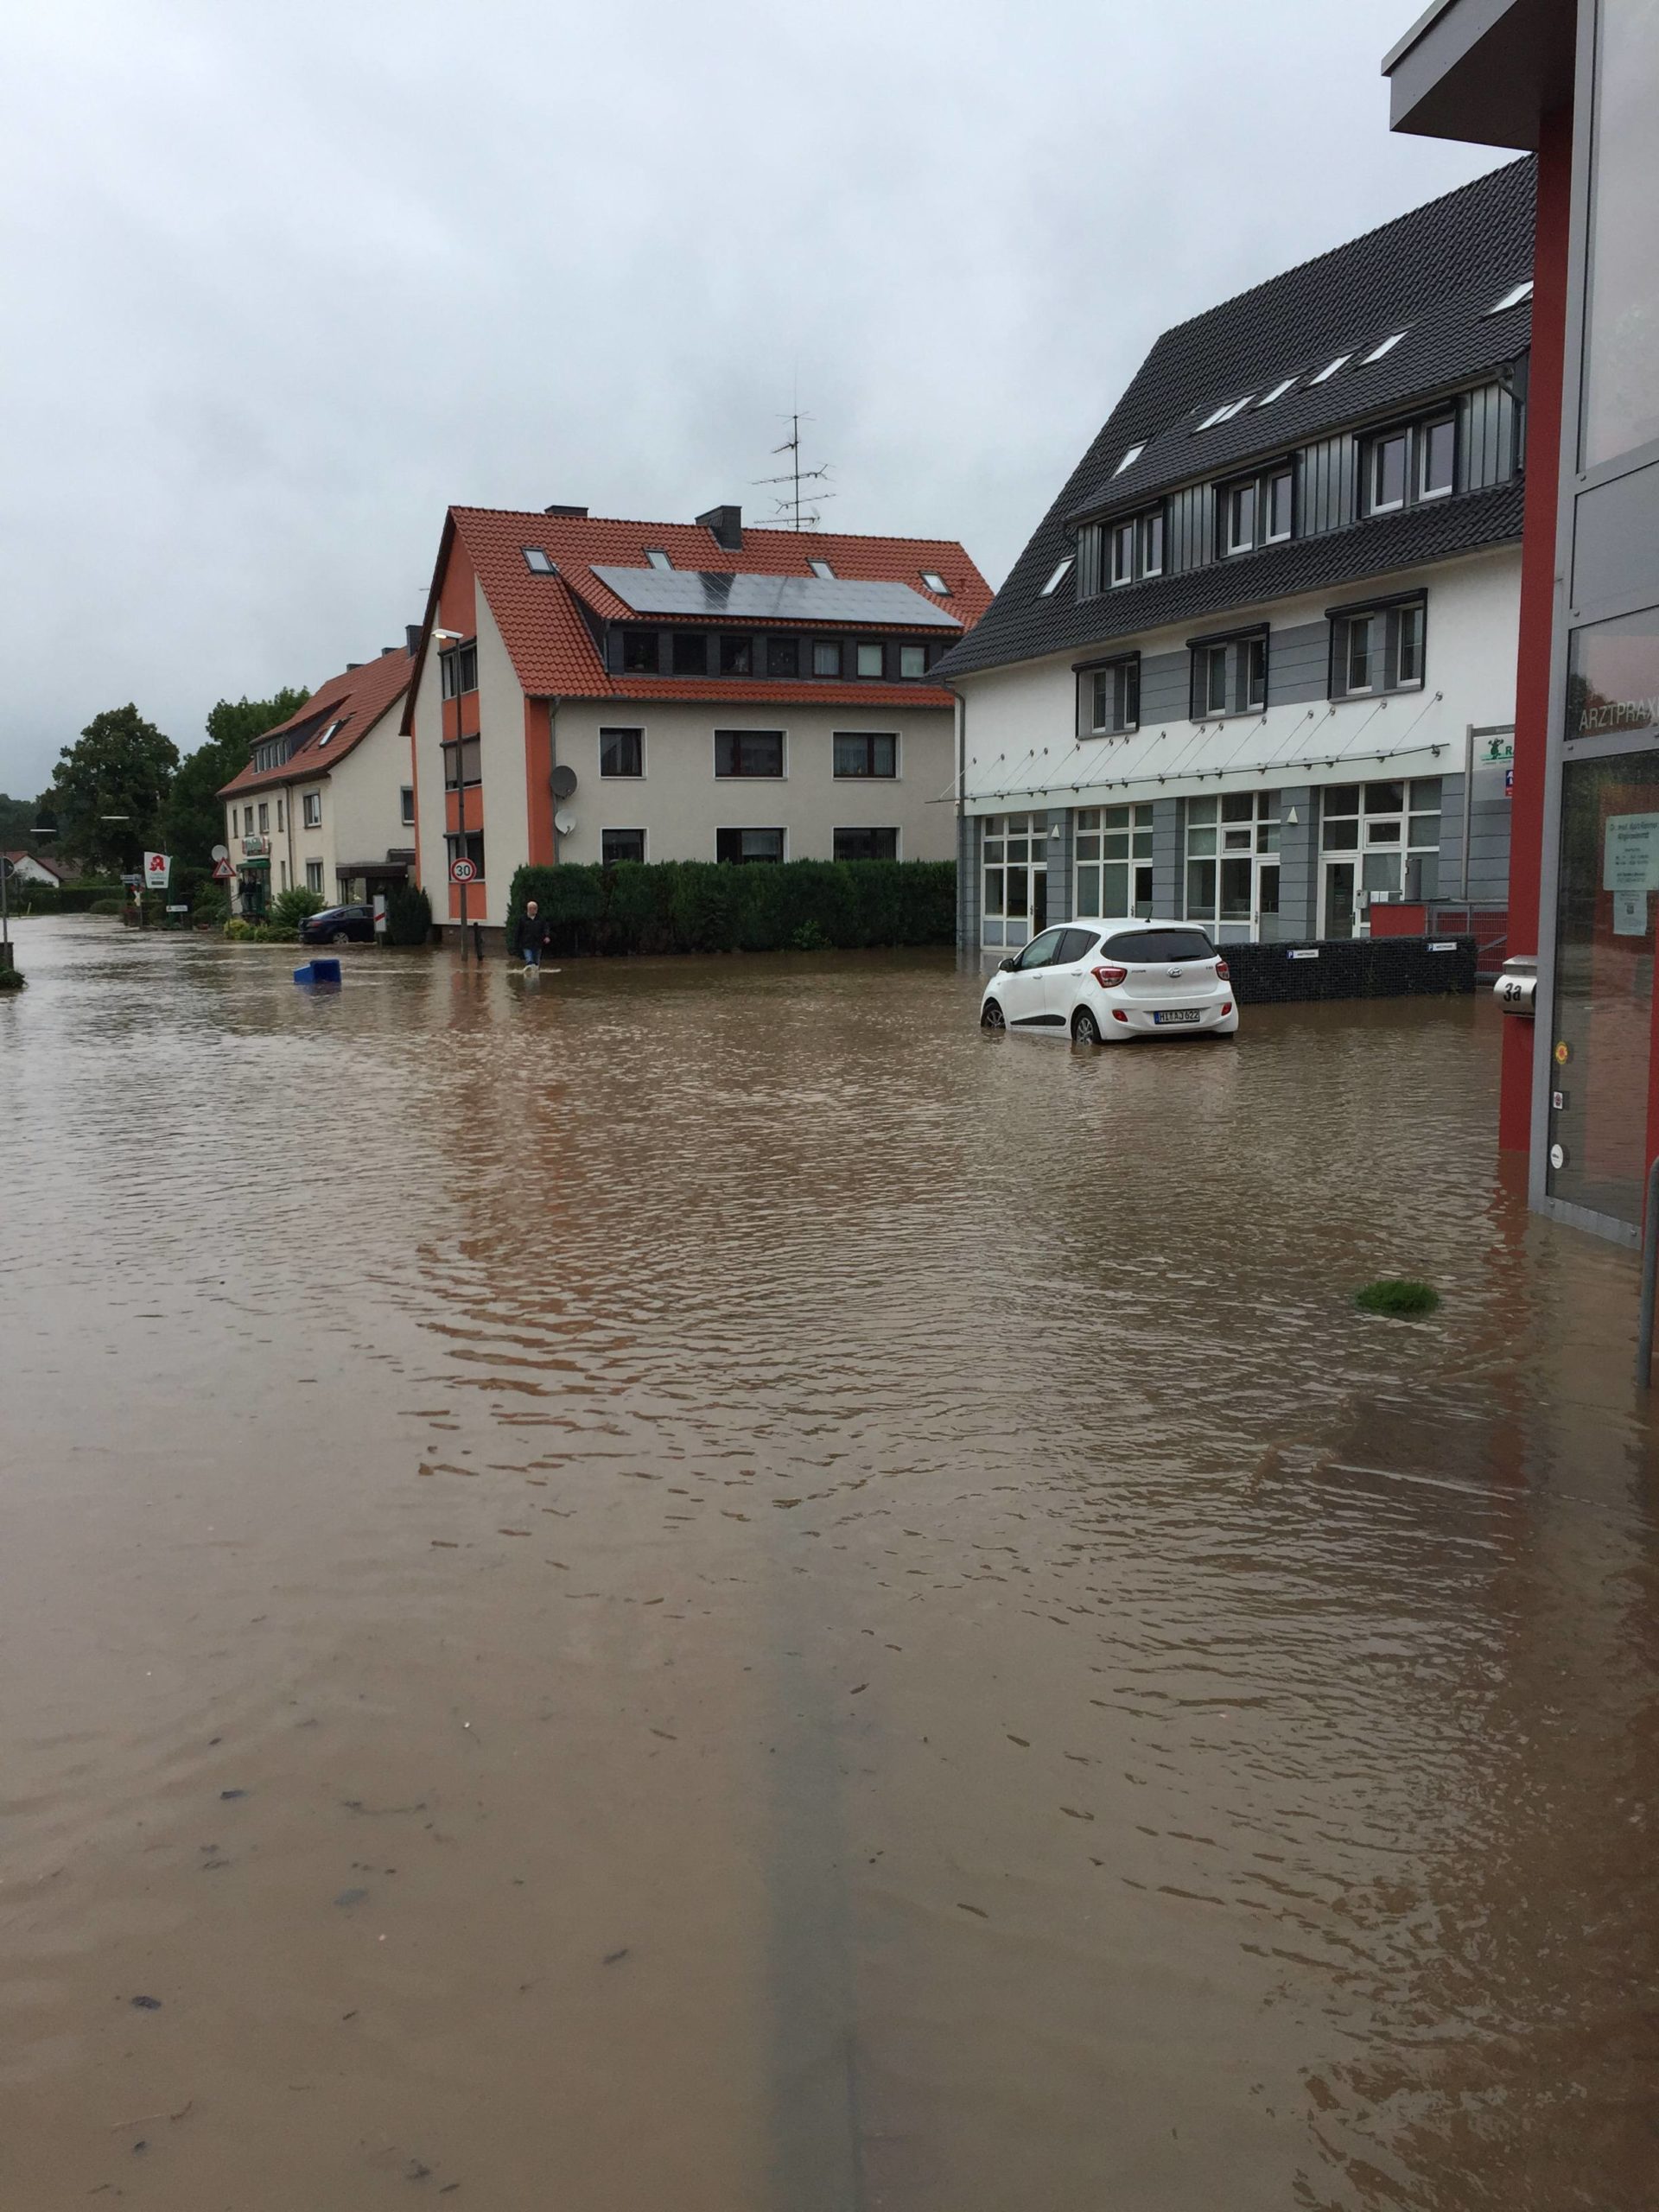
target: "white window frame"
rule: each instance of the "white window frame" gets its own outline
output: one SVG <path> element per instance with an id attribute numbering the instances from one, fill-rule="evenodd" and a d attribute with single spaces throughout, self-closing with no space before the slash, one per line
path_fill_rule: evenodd
<path id="1" fill-rule="evenodd" d="M 1282 467 L 1269 471 L 1262 479 L 1258 504 L 1258 519 L 1261 535 L 1260 542 L 1265 545 L 1287 542 L 1294 535 L 1295 497 L 1294 468 Z M 1288 486 L 1285 525 L 1282 530 L 1275 531 L 1272 528 L 1274 488 L 1281 482 Z"/>
<path id="2" fill-rule="evenodd" d="M 1371 441 L 1370 450 L 1368 513 L 1373 516 L 1398 512 L 1404 508 L 1411 480 L 1411 439 L 1408 429 L 1380 432 Z M 1402 448 L 1401 488 L 1399 498 L 1385 500 L 1380 496 L 1383 454 L 1396 443 Z"/>
<path id="3" fill-rule="evenodd" d="M 1114 588 L 1134 583 L 1136 579 L 1136 557 L 1139 531 L 1137 518 L 1121 521 L 1110 526 L 1110 544 L 1111 584 Z M 1127 548 L 1127 558 L 1123 557 Z"/>
<path id="4" fill-rule="evenodd" d="M 1090 734 L 1096 737 L 1116 737 L 1134 734 L 1139 728 L 1139 702 L 1140 655 L 1136 652 L 1118 657 L 1101 666 L 1086 671 L 1090 686 L 1089 696 Z M 1120 697 L 1127 704 L 1132 671 L 1135 712 L 1132 717 L 1126 714 L 1121 723 L 1097 720 L 1099 701 L 1103 688 L 1109 678 L 1114 696 L 1114 711 Z"/>
<path id="5" fill-rule="evenodd" d="M 1255 547 L 1260 502 L 1260 483 L 1253 479 L 1228 484 L 1225 493 L 1225 552 L 1229 556 L 1254 550 Z M 1249 503 L 1249 520 L 1248 535 L 1240 537 L 1237 527 L 1239 504 L 1247 499 Z"/>
<path id="6" fill-rule="evenodd" d="M 648 743 L 645 726 L 638 724 L 607 724 L 596 727 L 596 772 L 600 781 L 607 785 L 633 785 L 645 781 L 648 774 Z M 639 739 L 640 772 L 637 777 L 607 774 L 603 765 L 605 736 L 625 730 L 637 734 Z"/>
<path id="7" fill-rule="evenodd" d="M 1260 922 L 1262 870 L 1280 867 L 1282 819 L 1282 794 L 1277 790 L 1200 797 L 1186 801 L 1181 855 L 1180 895 L 1184 918 L 1205 924 L 1211 929 L 1246 927 L 1254 934 Z M 1249 862 L 1249 887 L 1248 914 L 1221 914 L 1222 872 L 1228 863 Z M 1193 900 L 1192 871 L 1194 865 L 1213 867 L 1212 897 L 1207 905 Z M 1227 819 L 1230 805 L 1236 818 Z M 1241 802 L 1249 811 L 1240 813 Z"/>
<path id="8" fill-rule="evenodd" d="M 1455 415 L 1443 415 L 1421 423 L 1417 431 L 1418 454 L 1416 473 L 1417 497 L 1420 503 L 1427 503 L 1452 496 L 1456 484 L 1457 454 L 1457 423 Z M 1430 488 L 1427 479 L 1433 432 L 1440 428 L 1449 429 L 1452 435 L 1451 479 L 1443 486 Z"/>
<path id="9" fill-rule="evenodd" d="M 415 786 L 400 786 L 400 824 L 406 827 L 414 826 L 416 819 L 416 794 Z"/>
<path id="10" fill-rule="evenodd" d="M 308 859 L 305 863 L 306 883 L 304 887 L 308 891 L 321 894 L 323 890 L 324 864 L 321 859 Z"/>
<path id="11" fill-rule="evenodd" d="M 322 796 L 320 789 L 302 794 L 302 826 L 307 829 L 321 829 L 322 821 Z"/>
<path id="12" fill-rule="evenodd" d="M 1137 526 L 1140 572 L 1144 579 L 1159 576 L 1164 574 L 1166 557 L 1166 520 L 1163 507 L 1160 506 L 1147 511 L 1140 517 Z M 1155 525 L 1158 534 L 1158 550 L 1155 562 L 1151 556 L 1148 544 L 1149 534 Z"/>
<path id="13" fill-rule="evenodd" d="M 1050 824 L 1046 809 L 983 817 L 979 881 L 982 943 L 985 921 L 995 921 L 1005 934 L 991 943 L 1007 943 L 1005 931 L 1010 924 L 1025 931 L 1024 937 L 1014 940 L 1014 947 L 1029 940 L 1036 890 L 1034 877 L 1039 870 L 1046 876 Z M 1007 879 L 1015 869 L 1024 877 L 1025 912 L 1011 915 L 1007 909 Z M 992 909 L 988 878 L 994 871 L 1002 881 L 1001 904 Z M 1017 861 L 1008 858 L 1008 847 L 1016 841 L 1024 843 L 1026 856 Z"/>
<path id="14" fill-rule="evenodd" d="M 1073 914 L 1083 918 L 1149 915 L 1154 904 L 1153 874 L 1154 808 L 1149 801 L 1078 810 L 1074 817 Z M 1123 900 L 1111 905 L 1107 886 L 1108 872 L 1122 871 Z"/>
<path id="15" fill-rule="evenodd" d="M 1412 861 L 1440 855 L 1445 810 L 1443 778 L 1382 778 L 1352 785 L 1328 785 L 1320 790 L 1319 912 L 1321 934 L 1328 928 L 1329 866 L 1350 864 L 1354 868 L 1356 927 L 1378 888 L 1364 885 L 1364 860 L 1372 854 L 1398 856 L 1400 883 L 1393 888 L 1402 898 Z M 1382 783 L 1400 783 L 1404 803 L 1399 810 L 1370 808 L 1367 795 Z M 1332 793 L 1337 791 L 1358 792 L 1358 813 L 1332 816 L 1328 809 Z M 1332 844 L 1327 830 L 1333 820 L 1356 823 L 1356 842 L 1351 845 Z M 1442 786 L 1433 806 L 1413 801 L 1427 783 Z M 1413 826 L 1432 821 L 1435 828 L 1433 841 Z"/>

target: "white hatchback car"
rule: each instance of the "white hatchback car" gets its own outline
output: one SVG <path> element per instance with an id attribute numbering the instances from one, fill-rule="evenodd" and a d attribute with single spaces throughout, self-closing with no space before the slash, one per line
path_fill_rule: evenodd
<path id="1" fill-rule="evenodd" d="M 1202 928 L 1191 923 L 1128 919 L 1082 919 L 1044 931 L 1019 953 L 1004 960 L 985 986 L 980 1020 L 985 1028 L 1057 1035 L 1084 1046 L 1157 1036 L 1236 1035 L 1240 1018 L 1226 963 Z"/>

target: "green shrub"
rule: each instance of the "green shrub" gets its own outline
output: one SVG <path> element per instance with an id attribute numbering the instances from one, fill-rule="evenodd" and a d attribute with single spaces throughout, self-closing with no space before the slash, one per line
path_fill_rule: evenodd
<path id="1" fill-rule="evenodd" d="M 300 924 L 311 916 L 322 911 L 326 903 L 321 894 L 303 886 L 294 886 L 277 893 L 270 904 L 268 926 L 291 935 L 297 932 Z"/>
<path id="2" fill-rule="evenodd" d="M 22 972 L 14 966 L 0 966 L 0 994 L 20 991 L 26 988 L 25 979 Z"/>
<path id="3" fill-rule="evenodd" d="M 425 891 L 408 883 L 397 887 L 387 896 L 385 941 L 397 946 L 419 946 L 429 943 L 432 924 L 430 899 Z"/>
<path id="4" fill-rule="evenodd" d="M 1441 1302 L 1439 1294 L 1427 1283 L 1412 1279 L 1383 1278 L 1374 1281 L 1356 1293 L 1355 1304 L 1360 1310 L 1395 1318 L 1407 1318 L 1426 1315 L 1435 1311 Z"/>
<path id="5" fill-rule="evenodd" d="M 89 900 L 84 910 L 86 913 L 105 917 L 119 916 L 126 902 L 121 896 L 99 896 Z"/>
<path id="6" fill-rule="evenodd" d="M 537 899 L 557 951 L 645 954 L 951 944 L 956 929 L 956 870 L 954 862 L 816 861 L 746 865 L 684 861 L 599 867 L 569 864 L 518 870 L 512 887 L 508 922 L 510 938 L 530 897 Z"/>
<path id="7" fill-rule="evenodd" d="M 193 901 L 190 919 L 194 925 L 222 925 L 229 918 L 229 897 L 222 888 L 214 887 L 200 893 Z"/>

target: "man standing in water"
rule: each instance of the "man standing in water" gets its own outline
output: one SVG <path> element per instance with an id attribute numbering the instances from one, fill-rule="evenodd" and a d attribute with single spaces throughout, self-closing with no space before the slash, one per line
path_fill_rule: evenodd
<path id="1" fill-rule="evenodd" d="M 540 915 L 537 902 L 533 899 L 528 901 L 515 933 L 514 944 L 517 955 L 522 960 L 526 975 L 538 971 L 550 934 L 548 924 Z"/>

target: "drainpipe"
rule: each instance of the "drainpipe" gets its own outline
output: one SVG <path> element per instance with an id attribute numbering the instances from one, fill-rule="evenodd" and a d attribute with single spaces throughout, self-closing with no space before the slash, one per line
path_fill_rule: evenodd
<path id="1" fill-rule="evenodd" d="M 963 861 L 964 842 L 963 832 L 965 818 L 965 743 L 966 700 L 959 690 L 950 686 L 955 705 L 957 745 L 957 852 L 959 874 L 957 906 L 959 952 L 966 949 L 968 912 L 971 903 L 969 866 Z"/>
<path id="2" fill-rule="evenodd" d="M 1474 761 L 1475 725 L 1468 724 L 1465 732 L 1465 784 L 1462 813 L 1462 849 L 1460 875 L 1460 901 L 1466 910 L 1469 901 L 1470 880 L 1470 848 L 1472 817 L 1472 775 Z"/>
<path id="3" fill-rule="evenodd" d="M 556 696 L 548 701 L 549 734 L 549 760 L 550 776 L 557 765 L 556 726 L 560 701 Z M 554 865 L 557 864 L 560 858 L 560 835 L 556 826 L 559 802 L 550 784 L 549 798 L 552 813 L 552 854 Z"/>

